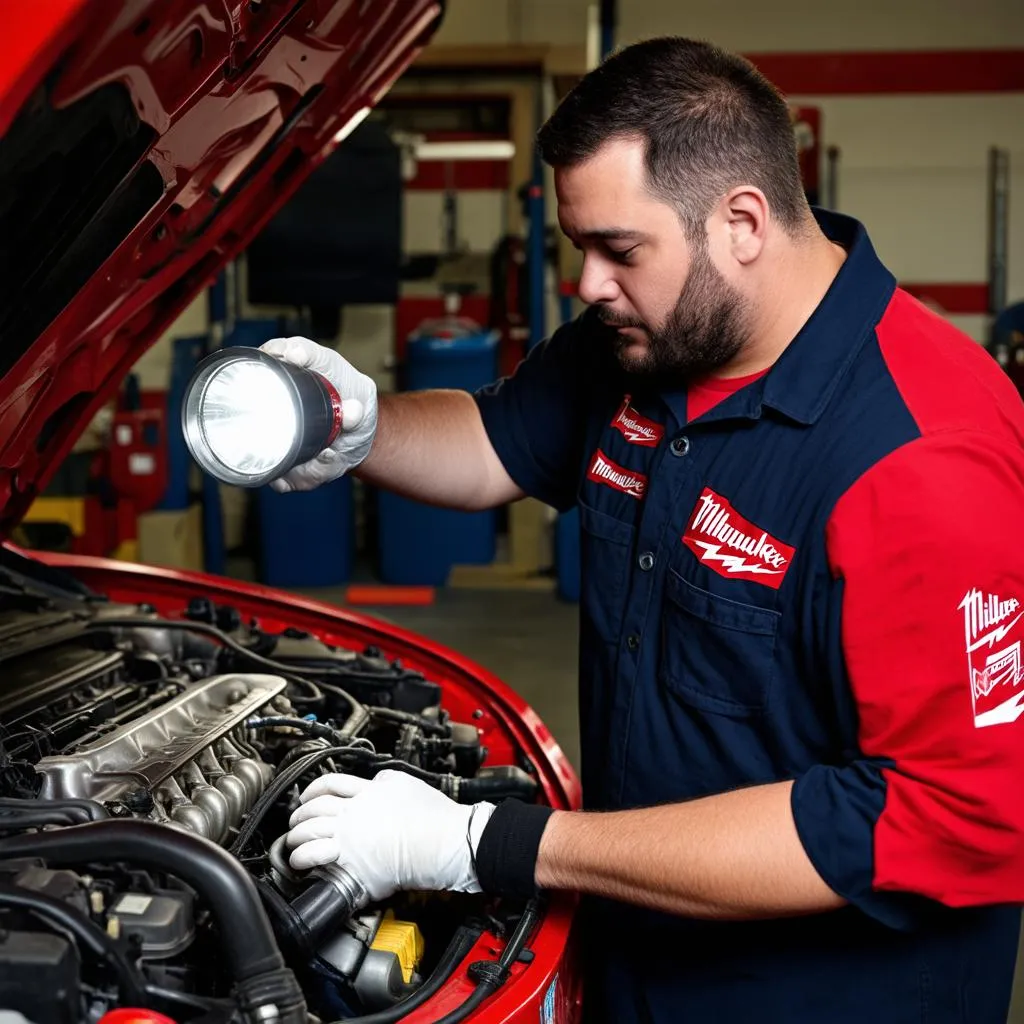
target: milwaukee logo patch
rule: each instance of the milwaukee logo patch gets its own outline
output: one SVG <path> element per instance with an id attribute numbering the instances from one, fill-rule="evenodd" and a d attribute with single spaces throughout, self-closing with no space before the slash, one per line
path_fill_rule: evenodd
<path id="1" fill-rule="evenodd" d="M 698 501 L 682 541 L 705 565 L 724 577 L 751 580 L 778 590 L 795 554 L 795 549 L 773 538 L 737 513 L 727 500 L 706 487 Z"/>
<path id="2" fill-rule="evenodd" d="M 664 435 L 664 426 L 639 414 L 631 405 L 631 395 L 625 395 L 622 406 L 610 425 L 619 431 L 629 443 L 647 447 L 656 447 Z"/>
<path id="3" fill-rule="evenodd" d="M 643 497 L 646 491 L 647 483 L 647 477 L 643 474 L 624 468 L 607 457 L 599 448 L 593 455 L 587 474 L 588 479 L 614 488 L 639 499 Z"/>
<path id="4" fill-rule="evenodd" d="M 1024 669 L 1021 652 L 1021 637 L 1024 631 L 1020 624 L 1024 611 L 1016 598 L 1004 598 L 992 593 L 985 594 L 976 588 L 967 593 L 958 607 L 963 614 L 965 642 L 975 726 L 979 728 L 1013 722 L 1024 713 Z"/>

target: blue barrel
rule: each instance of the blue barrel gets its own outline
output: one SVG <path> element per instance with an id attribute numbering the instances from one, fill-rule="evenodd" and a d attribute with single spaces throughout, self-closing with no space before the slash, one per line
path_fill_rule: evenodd
<path id="1" fill-rule="evenodd" d="M 404 381 L 406 390 L 422 390 L 434 388 L 462 389 L 472 392 L 494 381 L 497 375 L 497 349 L 499 336 L 497 331 L 484 332 L 467 320 L 441 321 L 427 323 L 407 341 L 404 369 Z"/>
<path id="2" fill-rule="evenodd" d="M 496 550 L 497 516 L 495 509 L 470 513 L 441 509 L 382 491 L 378 494 L 379 573 L 385 583 L 408 585 L 444 585 L 454 564 L 488 564 L 494 561 Z M 497 358 L 498 332 L 485 332 L 469 321 L 451 319 L 428 323 L 408 340 L 403 382 L 407 391 L 440 388 L 474 391 L 494 380 L 498 373 Z"/>
<path id="3" fill-rule="evenodd" d="M 355 535 L 353 490 L 352 479 L 346 476 L 310 491 L 279 494 L 268 486 L 259 489 L 261 580 L 267 585 L 286 588 L 314 588 L 340 585 L 351 580 L 354 559 Z"/>

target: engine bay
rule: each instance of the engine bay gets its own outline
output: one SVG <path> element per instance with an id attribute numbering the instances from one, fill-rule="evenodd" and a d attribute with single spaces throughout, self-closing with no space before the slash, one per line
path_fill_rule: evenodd
<path id="1" fill-rule="evenodd" d="M 512 964 L 530 956 L 525 946 L 541 912 L 537 905 L 460 893 L 399 893 L 381 904 L 366 903 L 343 872 L 321 869 L 303 874 L 291 870 L 283 840 L 301 789 L 323 772 L 343 772 L 368 778 L 385 769 L 409 772 L 460 802 L 538 798 L 537 773 L 524 754 L 515 764 L 491 764 L 476 722 L 451 720 L 438 682 L 369 646 L 356 650 L 295 628 L 266 628 L 231 605 L 195 593 L 174 616 L 151 605 L 118 603 L 50 575 L 36 575 L 30 560 L 0 569 L 0 1006 L 35 1024 L 97 1022 L 120 1006 L 145 1007 L 179 1021 L 400 1021 L 436 992 L 484 935 L 494 940 L 495 960 L 474 964 L 479 998 L 501 986 Z"/>

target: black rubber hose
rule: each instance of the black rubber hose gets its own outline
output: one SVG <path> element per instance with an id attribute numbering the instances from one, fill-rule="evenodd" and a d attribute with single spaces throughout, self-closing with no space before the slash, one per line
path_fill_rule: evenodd
<path id="1" fill-rule="evenodd" d="M 447 736 L 451 733 L 449 727 L 412 713 L 390 708 L 371 706 L 367 709 L 372 718 L 378 718 L 393 721 L 397 723 L 414 725 L 428 735 Z"/>
<path id="2" fill-rule="evenodd" d="M 493 962 L 486 961 L 470 964 L 469 975 L 477 981 L 477 986 L 464 1003 L 432 1024 L 461 1024 L 483 1003 L 503 986 L 508 979 L 511 966 L 517 961 L 540 917 L 540 907 L 536 900 L 531 900 L 527 904 L 513 932 L 497 960 Z"/>
<path id="3" fill-rule="evenodd" d="M 302 731 L 315 738 L 320 738 L 338 742 L 339 731 L 320 722 L 284 716 L 271 716 L 246 721 L 245 725 L 247 729 L 257 729 L 281 727 L 287 727 Z"/>
<path id="4" fill-rule="evenodd" d="M 497 961 L 498 966 L 506 971 L 518 960 L 541 916 L 540 902 L 532 898 L 525 906 L 522 914 L 511 936 Z"/>
<path id="5" fill-rule="evenodd" d="M 327 759 L 336 758 L 340 761 L 350 758 L 358 762 L 360 767 L 374 775 L 381 770 L 392 769 L 405 772 L 431 785 L 450 796 L 457 793 L 460 800 L 465 802 L 465 797 L 459 789 L 467 781 L 455 776 L 430 772 L 386 755 L 373 753 L 358 747 L 338 746 L 314 751 L 279 772 L 247 814 L 238 833 L 229 850 L 234 857 L 241 857 L 263 819 L 275 802 L 303 775 Z"/>
<path id="6" fill-rule="evenodd" d="M 324 703 L 325 697 L 319 686 L 311 680 L 296 676 L 291 676 L 288 680 L 294 684 L 301 684 L 309 693 L 303 697 L 293 693 L 288 695 L 293 704 L 302 707 L 315 705 L 319 706 Z"/>
<path id="7" fill-rule="evenodd" d="M 342 762 L 354 763 L 356 767 L 369 773 L 371 778 L 379 772 L 386 770 L 402 771 L 422 781 L 461 802 L 466 802 L 461 789 L 468 780 L 458 776 L 433 772 L 395 758 L 388 754 L 378 753 L 357 746 L 340 746 L 315 752 L 308 756 L 317 763 L 330 757 L 336 758 Z M 310 767 L 304 765 L 296 774 L 300 775 Z M 300 762 L 295 762 L 288 770 L 298 769 Z M 237 839 L 231 850 L 236 853 Z M 288 787 L 282 784 L 282 791 Z"/>
<path id="8" fill-rule="evenodd" d="M 109 817 L 107 810 L 100 804 L 94 801 L 85 799 L 65 798 L 55 800 L 8 798 L 0 798 L 0 818 L 21 813 L 47 814 L 52 812 L 63 816 L 61 821 L 54 820 L 53 824 L 80 823 L 104 820 Z"/>
<path id="9" fill-rule="evenodd" d="M 322 761 L 338 755 L 350 748 L 342 747 L 326 747 L 310 753 L 284 770 L 279 772 L 247 814 L 237 836 L 229 849 L 230 854 L 236 857 L 240 857 L 268 811 L 277 800 L 305 773 L 315 767 Z"/>
<path id="10" fill-rule="evenodd" d="M 497 991 L 500 986 L 496 982 L 480 982 L 464 1003 L 433 1024 L 459 1024 L 464 1021 L 481 1005 Z"/>
<path id="11" fill-rule="evenodd" d="M 128 1005 L 146 1005 L 145 994 L 146 990 L 145 981 L 138 970 L 108 936 L 90 921 L 65 902 L 38 892 L 0 882 L 0 906 L 14 907 L 32 912 L 74 937 L 81 946 L 107 962 L 117 974 L 121 999 Z"/>
<path id="12" fill-rule="evenodd" d="M 228 634 L 214 626 L 197 621 L 160 618 L 128 617 L 98 619 L 87 626 L 92 629 L 113 628 L 148 628 L 161 627 L 191 631 L 208 635 L 216 638 L 233 650 L 268 667 L 272 666 L 279 674 L 290 673 L 303 685 L 312 686 L 303 676 L 332 676 L 338 679 L 377 684 L 382 681 L 419 680 L 425 678 L 421 672 L 407 669 L 394 669 L 393 675 L 351 668 L 341 664 L 291 665 L 271 659 L 247 648 Z M 355 700 L 351 695 L 346 693 L 346 699 Z"/>
<path id="13" fill-rule="evenodd" d="M 416 991 L 393 1006 L 370 1014 L 337 1022 L 334 1024 L 395 1024 L 424 1004 L 438 992 L 448 980 L 456 968 L 473 948 L 480 934 L 480 930 L 459 926 L 445 952 L 429 977 Z"/>
<path id="14" fill-rule="evenodd" d="M 52 864 L 77 864 L 93 861 L 127 861 L 171 873 L 195 889 L 204 897 L 219 924 L 220 940 L 237 982 L 285 966 L 254 883 L 242 865 L 226 851 L 210 841 L 148 821 L 108 820 L 52 831 L 0 839 L 0 857 L 32 856 L 42 858 Z"/>
<path id="15" fill-rule="evenodd" d="M 12 815 L 7 815 L 0 812 L 0 833 L 8 834 L 13 833 L 19 833 L 32 829 L 38 829 L 48 826 L 58 826 L 71 827 L 85 823 L 78 817 L 61 812 L 52 813 L 34 812 L 25 811 Z"/>
<path id="16" fill-rule="evenodd" d="M 100 618 L 91 623 L 89 628 L 95 630 L 114 628 L 134 629 L 139 628 L 168 628 L 200 633 L 214 637 L 235 653 L 297 685 L 309 688 L 311 684 L 304 676 L 301 668 L 281 663 L 250 650 L 223 631 L 205 623 L 159 618 L 140 618 Z M 353 715 L 364 707 L 350 694 L 338 686 L 337 691 L 349 704 Z"/>
<path id="17" fill-rule="evenodd" d="M 498 802 L 507 798 L 517 798 L 527 802 L 533 801 L 538 788 L 536 780 L 527 776 L 523 778 L 506 778 L 500 777 L 466 778 L 461 780 L 459 787 L 460 802 L 471 804 L 483 801 Z"/>
<path id="18" fill-rule="evenodd" d="M 162 1002 L 179 1008 L 183 1006 L 194 1011 L 200 1011 L 203 1015 L 221 1013 L 226 1021 L 233 1014 L 235 1009 L 234 1005 L 230 1000 L 218 999 L 207 999 L 187 992 L 164 988 L 154 984 L 147 984 L 145 990 L 150 1001 Z"/>

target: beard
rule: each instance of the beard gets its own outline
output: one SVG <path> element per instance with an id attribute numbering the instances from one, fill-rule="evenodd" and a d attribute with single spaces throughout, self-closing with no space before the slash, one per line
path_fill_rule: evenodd
<path id="1" fill-rule="evenodd" d="M 636 377 L 656 379 L 662 386 L 677 384 L 684 385 L 729 363 L 743 348 L 750 336 L 747 302 L 739 292 L 725 281 L 714 266 L 707 251 L 697 251 L 684 287 L 662 326 L 656 328 L 639 319 L 621 316 L 608 309 L 601 309 L 598 314 L 602 322 L 612 327 L 637 328 L 647 335 L 646 350 L 637 350 L 635 341 L 621 334 L 616 337 L 616 356 L 625 370 Z"/>

